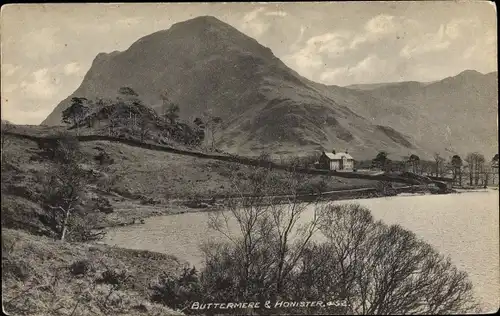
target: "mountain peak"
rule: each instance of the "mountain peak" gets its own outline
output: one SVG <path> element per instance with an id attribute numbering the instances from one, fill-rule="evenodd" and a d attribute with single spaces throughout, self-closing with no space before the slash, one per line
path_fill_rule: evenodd
<path id="1" fill-rule="evenodd" d="M 211 23 L 222 24 L 228 25 L 225 23 L 213 16 L 207 15 L 202 15 L 204 16 L 199 16 L 185 21 L 180 23 L 187 23 L 195 21 L 199 21 L 205 23 Z"/>
<path id="2" fill-rule="evenodd" d="M 475 76 L 482 75 L 480 76 L 484 75 L 482 73 L 475 70 L 467 69 L 469 70 L 465 70 L 458 74 L 457 76 Z"/>
<path id="3" fill-rule="evenodd" d="M 191 122 L 196 118 L 206 119 L 207 115 L 220 117 L 224 122 L 216 142 L 221 149 L 253 154 L 261 150 L 304 153 L 319 146 L 348 148 L 359 159 L 373 157 L 382 149 L 394 156 L 407 152 L 409 148 L 423 158 L 426 153 L 441 152 L 451 145 L 461 154 L 471 150 L 488 153 L 495 147 L 497 98 L 496 77 L 483 75 L 475 71 L 465 71 L 459 76 L 429 85 L 412 82 L 382 84 L 383 89 L 361 92 L 334 86 L 321 85 L 301 77 L 289 68 L 267 48 L 254 39 L 228 24 L 212 16 L 200 16 L 173 25 L 169 28 L 140 38 L 124 51 L 98 55 L 78 89 L 59 104 L 43 123 L 47 125 L 61 125 L 62 112 L 71 104 L 71 97 L 85 97 L 90 100 L 115 98 L 120 88 L 129 86 L 138 94 L 141 101 L 159 113 L 163 112 L 164 96 L 180 107 L 179 119 Z M 466 111 L 474 103 L 474 112 Z"/>
<path id="4" fill-rule="evenodd" d="M 233 28 L 230 25 L 220 20 L 213 16 L 206 15 L 204 16 L 200 16 L 184 21 L 176 23 L 172 25 L 171 29 L 174 29 L 182 27 L 205 27 L 209 26 L 214 27 L 222 27 L 226 28 L 229 27 Z"/>

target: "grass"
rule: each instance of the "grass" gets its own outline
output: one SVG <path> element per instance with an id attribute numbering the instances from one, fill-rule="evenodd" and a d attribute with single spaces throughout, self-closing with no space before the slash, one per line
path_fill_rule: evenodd
<path id="1" fill-rule="evenodd" d="M 182 314 L 160 305 L 149 302 L 150 292 L 149 287 L 162 273 L 177 274 L 183 265 L 173 256 L 145 251 L 131 250 L 107 246 L 78 243 L 64 243 L 14 230 L 2 229 L 2 286 L 4 309 L 14 315 L 22 314 L 35 315 L 148 315 L 163 315 Z M 115 275 L 116 271 L 122 272 L 128 277 L 116 282 L 109 275 Z M 81 266 L 88 267 L 82 270 Z M 71 312 L 76 308 L 75 314 Z"/>
<path id="2" fill-rule="evenodd" d="M 145 195 L 158 199 L 167 199 L 173 197 L 179 198 L 193 196 L 209 197 L 215 195 L 232 193 L 232 186 L 231 177 L 235 176 L 245 179 L 252 171 L 252 167 L 240 164 L 208 159 L 200 159 L 193 157 L 138 148 L 122 144 L 104 141 L 81 143 L 89 156 L 98 154 L 95 147 L 105 148 L 106 152 L 116 161 L 109 168 L 109 172 L 115 179 L 113 188 L 116 192 L 131 196 Z M 325 178 L 327 185 L 326 190 L 368 187 L 374 186 L 374 181 L 361 179 L 351 179 L 331 177 Z M 306 181 L 312 182 L 322 180 L 320 175 L 308 175 Z M 279 174 L 285 171 L 278 171 Z"/>
<path id="3" fill-rule="evenodd" d="M 99 227 L 120 225 L 153 215 L 164 215 L 190 211 L 171 201 L 177 199 L 210 198 L 214 195 L 224 195 L 233 193 L 233 184 L 231 178 L 235 176 L 241 179 L 248 179 L 254 167 L 211 159 L 200 159 L 195 157 L 145 149 L 108 141 L 81 142 L 82 150 L 85 156 L 84 167 L 95 172 L 98 176 L 87 191 L 89 198 L 105 197 L 114 208 L 114 213 L 106 214 L 98 212 L 94 214 Z M 39 156 L 38 143 L 13 136 L 7 136 L 8 144 L 5 155 L 9 168 L 3 168 L 2 177 L 2 191 L 7 193 L 2 205 L 2 222 L 5 227 L 25 229 L 36 234 L 43 234 L 46 229 L 40 222 L 39 218 L 45 212 L 39 205 L 37 198 L 40 194 L 44 179 L 52 162 Z M 304 187 L 322 185 L 324 191 L 354 188 L 372 187 L 376 184 L 370 180 L 330 177 L 318 175 L 305 175 Z M 115 161 L 110 166 L 101 166 L 94 158 L 103 150 Z M 285 171 L 277 171 L 278 175 L 284 175 Z M 4 186 L 9 188 L 6 192 Z"/>

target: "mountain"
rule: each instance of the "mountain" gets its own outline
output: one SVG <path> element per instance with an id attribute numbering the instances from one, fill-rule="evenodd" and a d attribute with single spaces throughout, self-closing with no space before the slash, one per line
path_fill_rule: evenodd
<path id="1" fill-rule="evenodd" d="M 407 82 L 387 82 L 381 83 L 361 84 L 352 84 L 344 87 L 347 88 L 357 90 L 372 90 L 384 87 L 391 86 L 400 86 L 405 84 L 418 83 L 423 86 L 436 82 L 438 81 L 426 82 L 422 82 L 411 81 Z"/>
<path id="2" fill-rule="evenodd" d="M 98 54 L 77 90 L 60 103 L 42 124 L 59 126 L 62 111 L 68 106 L 72 97 L 81 96 L 89 98 L 114 98 L 119 88 L 124 86 L 133 87 L 144 103 L 161 112 L 162 103 L 161 94 L 165 92 L 169 100 L 180 105 L 180 118 L 190 120 L 208 113 L 223 118 L 223 128 L 216 144 L 224 150 L 246 154 L 257 154 L 264 150 L 273 152 L 306 154 L 313 150 L 327 149 L 348 150 L 358 159 L 369 159 L 382 149 L 395 158 L 415 153 L 430 158 L 435 151 L 448 155 L 458 150 L 459 155 L 472 150 L 496 152 L 496 128 L 491 128 L 492 112 L 497 107 L 496 76 L 469 72 L 428 85 L 414 82 L 384 85 L 367 90 L 325 85 L 307 80 L 288 67 L 266 47 L 227 24 L 213 17 L 203 16 L 173 25 L 170 29 L 157 32 L 141 38 L 124 51 Z M 482 119 L 487 120 L 475 127 L 463 122 L 477 122 Z"/>
<path id="3" fill-rule="evenodd" d="M 360 108 L 358 113 L 366 115 L 372 115 L 379 124 L 385 124 L 414 136 L 414 140 L 419 143 L 425 143 L 426 149 L 432 152 L 442 152 L 443 148 L 447 157 L 452 153 L 463 155 L 472 151 L 478 151 L 489 157 L 494 154 L 498 147 L 498 128 L 497 124 L 498 106 L 498 72 L 484 74 L 471 70 L 467 70 L 455 76 L 428 84 L 413 82 L 408 82 L 396 85 L 390 85 L 371 90 L 370 95 L 386 104 L 391 104 L 392 109 L 397 115 L 392 117 L 386 112 L 375 109 L 364 112 Z"/>

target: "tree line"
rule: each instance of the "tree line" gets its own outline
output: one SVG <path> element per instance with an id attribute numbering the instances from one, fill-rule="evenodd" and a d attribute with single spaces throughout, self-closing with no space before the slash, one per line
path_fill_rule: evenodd
<path id="1" fill-rule="evenodd" d="M 222 119 L 207 112 L 196 118 L 190 123 L 186 123 L 180 120 L 180 109 L 179 105 L 170 101 L 165 92 L 161 94 L 162 103 L 160 114 L 150 107 L 145 105 L 136 91 L 129 87 L 120 87 L 116 100 L 100 98 L 93 100 L 82 97 L 73 97 L 69 107 L 62 112 L 62 122 L 68 124 L 79 136 L 81 127 L 94 128 L 107 128 L 107 133 L 111 136 L 135 136 L 142 141 L 149 140 L 158 141 L 159 138 L 163 137 L 191 145 L 199 145 L 204 142 L 214 150 L 217 141 L 217 137 L 222 125 Z"/>
<path id="2" fill-rule="evenodd" d="M 425 175 L 438 176 L 443 177 L 450 173 L 454 181 L 461 186 L 464 184 L 464 177 L 468 177 L 468 183 L 470 186 L 482 184 L 487 185 L 491 173 L 498 173 L 498 153 L 488 162 L 482 154 L 476 152 L 468 153 L 464 160 L 458 155 L 453 155 L 448 161 L 438 153 L 434 154 L 434 161 L 422 161 L 419 156 L 415 154 L 411 154 L 402 161 L 392 161 L 388 156 L 387 152 L 381 150 L 371 162 L 371 167 L 378 168 L 387 171 L 409 171 L 416 174 Z"/>

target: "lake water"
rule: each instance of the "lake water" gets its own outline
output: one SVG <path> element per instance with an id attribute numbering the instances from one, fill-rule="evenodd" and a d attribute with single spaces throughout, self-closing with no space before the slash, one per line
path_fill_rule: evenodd
<path id="1" fill-rule="evenodd" d="M 340 201 L 334 203 L 344 203 L 355 202 L 369 208 L 376 219 L 380 219 L 387 224 L 398 224 L 412 231 L 418 236 L 435 247 L 441 253 L 449 256 L 458 268 L 467 272 L 474 285 L 476 294 L 487 310 L 496 311 L 499 306 L 500 289 L 499 244 L 499 192 L 494 190 L 445 195 L 401 196 L 349 201 Z M 109 244 L 127 248 L 142 249 L 172 254 L 199 267 L 204 264 L 199 247 L 202 242 L 221 237 L 207 227 L 208 213 L 188 213 L 176 215 L 147 218 L 144 225 L 115 228 L 108 232 L 105 242 Z M 313 212 L 311 207 L 303 217 L 311 216 Z"/>

